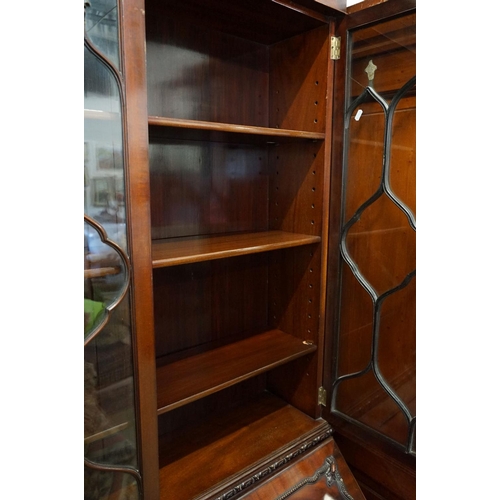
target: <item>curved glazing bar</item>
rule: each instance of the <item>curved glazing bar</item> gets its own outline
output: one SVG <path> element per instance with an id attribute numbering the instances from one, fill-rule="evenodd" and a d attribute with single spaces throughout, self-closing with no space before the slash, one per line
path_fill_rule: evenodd
<path id="1" fill-rule="evenodd" d="M 363 288 L 368 292 L 371 297 L 374 304 L 379 296 L 376 291 L 364 277 L 354 260 L 351 257 L 348 250 L 346 241 L 349 230 L 360 218 L 365 209 L 374 203 L 379 198 L 383 195 L 384 191 L 381 185 L 378 190 L 364 203 L 359 208 L 354 215 L 344 227 L 341 234 L 340 249 L 341 255 L 349 266 Z"/>
<path id="2" fill-rule="evenodd" d="M 397 92 L 388 108 L 386 133 L 385 146 L 385 151 L 389 152 L 391 149 L 391 134 L 394 117 L 394 114 L 400 101 L 407 93 L 411 89 L 416 86 L 416 76 L 414 76 Z M 390 155 L 387 153 L 384 164 L 384 180 L 383 184 L 385 192 L 390 199 L 405 213 L 412 229 L 416 230 L 416 220 L 414 215 L 408 206 L 399 199 L 393 192 L 390 185 Z"/>
<path id="3" fill-rule="evenodd" d="M 96 463 L 84 457 L 84 464 L 91 469 L 101 471 L 116 472 L 128 474 L 134 477 L 138 484 L 141 485 L 142 479 L 140 474 L 138 470 L 132 467 L 126 466 L 122 466 L 120 467 Z M 139 487 L 139 491 L 143 490 Z"/>
<path id="4" fill-rule="evenodd" d="M 336 399 L 335 397 L 337 389 L 341 382 L 362 376 L 372 370 L 377 380 L 386 393 L 390 396 L 399 407 L 403 413 L 408 423 L 411 424 L 413 417 L 407 406 L 391 387 L 382 374 L 379 368 L 378 361 L 378 355 L 379 351 L 378 347 L 380 319 L 380 310 L 382 304 L 386 298 L 407 286 L 415 276 L 416 272 L 415 270 L 408 274 L 400 285 L 385 293 L 376 298 L 374 305 L 374 324 L 372 340 L 372 347 L 371 358 L 368 364 L 363 370 L 338 377 L 333 385 L 333 396 L 331 406 L 331 412 L 337 412 L 335 405 Z M 358 279 L 362 285 L 362 278 L 358 277 Z"/>
<path id="5" fill-rule="evenodd" d="M 365 210 L 384 194 L 383 180 L 373 194 L 373 195 L 360 206 L 348 222 L 344 224 L 341 235 L 340 244 L 340 251 L 342 256 L 353 272 L 357 277 L 359 282 L 371 297 L 374 303 L 378 296 L 377 292 L 363 276 L 357 265 L 350 255 L 347 246 L 347 235 L 352 226 L 358 221 Z M 384 99 L 380 96 L 370 87 L 366 87 L 362 93 L 353 101 L 346 112 L 344 123 L 345 135 L 345 142 L 347 143 L 350 125 L 350 120 L 353 115 L 355 110 L 363 103 L 373 100 L 381 106 L 385 116 L 387 116 L 388 105 Z M 347 176 L 347 153 L 344 162 L 344 176 Z M 344 219 L 344 212 L 341 217 Z M 344 211 L 344 203 L 343 205 L 343 213 Z M 385 163 L 383 159 L 382 163 Z"/>
<path id="6" fill-rule="evenodd" d="M 414 277 L 416 273 L 415 270 L 408 274 L 400 285 L 392 290 L 380 296 L 375 305 L 375 324 L 373 338 L 373 356 L 372 363 L 374 375 L 381 386 L 394 401 L 403 413 L 409 425 L 412 419 L 412 415 L 407 406 L 398 395 L 391 387 L 382 374 L 379 367 L 378 359 L 379 350 L 378 345 L 379 341 L 380 321 L 380 312 L 382 303 L 386 298 L 407 286 Z"/>
<path id="7" fill-rule="evenodd" d="M 121 290 L 117 291 L 115 296 L 111 300 L 109 304 L 99 303 L 103 306 L 99 310 L 94 312 L 95 317 L 90 328 L 86 328 L 84 346 L 88 345 L 102 330 L 108 321 L 111 313 L 121 302 L 125 296 L 128 290 L 130 281 L 130 264 L 127 256 L 120 246 L 113 241 L 109 239 L 105 229 L 95 221 L 86 215 L 84 215 L 84 221 L 97 231 L 103 244 L 107 246 L 114 251 L 122 262 L 119 273 L 124 275 Z M 112 268 L 99 268 L 102 269 L 114 269 Z"/>
<path id="8" fill-rule="evenodd" d="M 409 453 L 415 453 L 415 444 L 416 422 L 416 416 L 414 416 L 411 420 L 407 444 L 406 445 L 406 452 Z"/>
<path id="9" fill-rule="evenodd" d="M 391 137 L 392 125 L 396 109 L 399 102 L 407 93 L 411 89 L 416 86 L 416 76 L 413 76 L 396 94 L 389 105 L 381 95 L 380 96 L 373 87 L 369 86 L 353 101 L 346 112 L 345 125 L 345 131 L 349 129 L 350 120 L 356 108 L 361 104 L 368 101 L 369 96 L 379 104 L 383 108 L 386 118 L 386 124 L 384 142 L 384 149 L 387 153 L 391 148 Z M 382 168 L 383 174 L 379 188 L 375 194 L 381 190 L 404 212 L 407 217 L 411 227 L 416 231 L 416 224 L 415 217 L 411 210 L 394 194 L 390 186 L 390 155 L 385 153 Z M 359 218 L 362 211 L 376 199 L 375 195 L 367 201 L 357 213 L 355 217 Z"/>
<path id="10" fill-rule="evenodd" d="M 117 68 L 120 68 L 120 59 L 119 54 L 120 52 L 118 26 L 118 8 L 116 0 L 88 0 L 84 2 L 85 10 L 85 33 L 88 38 L 101 54 L 106 56 Z"/>

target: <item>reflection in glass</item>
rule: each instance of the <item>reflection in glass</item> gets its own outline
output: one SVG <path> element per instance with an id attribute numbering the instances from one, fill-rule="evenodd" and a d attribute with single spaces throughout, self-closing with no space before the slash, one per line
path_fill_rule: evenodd
<path id="1" fill-rule="evenodd" d="M 350 147 L 346 156 L 347 165 L 345 177 L 344 223 L 350 219 L 361 204 L 372 196 L 379 188 L 382 176 L 384 145 L 384 125 L 385 117 L 383 107 L 368 96 L 367 101 L 359 105 L 352 113 L 349 124 L 349 135 Z"/>
<path id="2" fill-rule="evenodd" d="M 416 71 L 415 54 L 415 15 L 409 15 L 353 32 L 350 46 L 350 87 L 347 105 L 344 159 L 343 227 L 341 239 L 341 303 L 338 335 L 337 372 L 332 401 L 332 411 L 349 417 L 402 446 L 408 453 L 414 453 L 416 446 L 413 439 L 414 419 L 416 413 L 415 356 L 416 327 L 415 302 L 416 278 L 415 186 L 416 182 L 415 143 L 416 89 L 414 79 Z"/>
<path id="3" fill-rule="evenodd" d="M 84 380 L 85 408 L 85 457 L 94 462 L 110 465 L 136 465 L 134 417 L 134 397 L 132 351 L 130 339 L 130 316 L 128 295 L 113 312 L 109 321 L 98 335 L 85 346 L 84 356 L 85 374 Z"/>
<path id="4" fill-rule="evenodd" d="M 117 0 L 89 0 L 85 9 L 85 25 L 86 33 L 89 39 L 99 52 L 112 62 L 116 68 L 120 69 L 119 52 L 119 44 L 117 14 Z"/>
<path id="5" fill-rule="evenodd" d="M 91 334 L 98 334 L 101 325 L 108 320 L 109 312 L 120 302 L 128 284 L 128 264 L 120 246 L 105 238 L 97 231 L 96 226 L 85 220 L 84 225 L 84 322 L 85 339 Z M 122 233 L 111 226 L 109 230 L 115 230 L 116 235 L 112 233 L 105 236 L 115 236 L 115 240 L 120 241 Z"/>
<path id="6" fill-rule="evenodd" d="M 121 223 L 124 230 L 125 214 L 124 176 L 122 133 L 122 124 L 121 101 L 118 84 L 108 67 L 91 53 L 89 49 L 84 47 L 85 90 L 84 103 L 85 108 L 84 137 L 84 183 L 85 193 L 84 197 L 85 213 L 99 223 L 114 224 L 117 228 Z M 123 232 L 122 244 L 125 242 L 125 232 Z"/>
<path id="7" fill-rule="evenodd" d="M 416 178 L 416 145 L 415 141 L 416 133 L 416 102 L 415 87 L 409 89 L 405 95 L 397 105 L 392 126 L 392 144 L 390 160 L 390 164 L 395 166 L 390 170 L 390 184 L 393 191 L 398 198 L 416 215 L 416 192 L 415 188 Z M 405 168 L 400 168 L 402 164 Z"/>
<path id="8" fill-rule="evenodd" d="M 346 245 L 350 256 L 356 262 L 359 271 L 379 295 L 397 287 L 403 280 L 416 267 L 416 233 L 409 225 L 406 216 L 386 195 L 382 195 L 364 210 L 358 221 L 353 224 L 346 236 Z"/>
<path id="9" fill-rule="evenodd" d="M 140 497 L 137 483 L 134 477 L 130 474 L 86 469 L 84 479 L 85 483 L 84 500 L 103 498 L 122 500 L 138 500 Z"/>
<path id="10" fill-rule="evenodd" d="M 132 346 L 132 327 L 129 285 L 129 273 L 123 144 L 122 103 L 119 75 L 90 46 L 84 45 L 84 214 L 84 394 L 84 455 L 86 460 L 85 473 L 85 500 L 134 500 L 140 498 L 138 468 L 134 391 L 134 378 Z M 87 30 L 93 46 L 114 63 L 118 64 L 118 39 L 116 23 L 116 3 L 101 0 L 91 2 L 91 7 L 87 7 Z"/>

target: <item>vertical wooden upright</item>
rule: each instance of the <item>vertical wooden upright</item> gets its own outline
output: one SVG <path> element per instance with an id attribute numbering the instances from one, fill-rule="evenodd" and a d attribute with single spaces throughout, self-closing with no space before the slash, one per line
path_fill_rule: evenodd
<path id="1" fill-rule="evenodd" d="M 136 361 L 136 397 L 140 467 L 143 479 L 144 496 L 145 500 L 154 500 L 159 498 L 157 423 L 156 404 L 156 377 L 153 308 L 149 188 L 148 140 L 145 43 L 145 12 L 143 0 L 120 0 L 121 47 L 125 88 L 125 140 L 128 163 L 128 182 L 129 218 L 131 259 L 133 264 L 132 280 Z"/>

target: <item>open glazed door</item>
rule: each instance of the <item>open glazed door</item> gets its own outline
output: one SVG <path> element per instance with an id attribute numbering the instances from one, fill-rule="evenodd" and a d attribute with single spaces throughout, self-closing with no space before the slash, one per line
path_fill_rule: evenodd
<path id="1" fill-rule="evenodd" d="M 345 42 L 341 65 L 345 60 L 345 70 L 337 71 L 336 85 L 345 88 L 346 95 L 343 103 L 337 105 L 334 121 L 336 129 L 333 166 L 342 164 L 342 172 L 333 188 L 341 202 L 340 208 L 333 206 L 330 242 L 328 339 L 332 342 L 327 360 L 325 387 L 329 387 L 327 418 L 335 429 L 335 438 L 368 498 L 415 498 L 416 328 L 416 219 L 416 157 L 416 19 L 415 2 L 399 2 L 396 12 L 394 4 L 387 2 L 346 18 L 340 31 Z"/>

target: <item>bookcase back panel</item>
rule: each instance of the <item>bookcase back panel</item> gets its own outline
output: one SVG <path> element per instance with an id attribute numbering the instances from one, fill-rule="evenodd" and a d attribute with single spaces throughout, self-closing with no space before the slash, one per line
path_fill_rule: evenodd
<path id="1" fill-rule="evenodd" d="M 184 119 L 232 123 L 259 126 L 268 126 L 268 99 L 269 77 L 268 48 L 260 44 L 222 33 L 209 30 L 206 26 L 198 26 L 189 21 L 180 20 L 169 16 L 154 16 L 149 14 L 147 24 L 148 96 L 148 115 Z"/>
<path id="2" fill-rule="evenodd" d="M 267 289 L 268 273 L 268 256 L 264 254 L 251 255 L 155 270 L 154 277 L 155 290 L 154 301 L 156 340 L 156 354 L 159 358 L 177 353 L 181 356 L 191 355 L 254 332 L 265 330 L 268 325 L 268 293 Z M 176 356 L 170 356 L 169 360 L 174 360 Z"/>
<path id="3" fill-rule="evenodd" d="M 268 193 L 267 154 L 265 147 L 254 145 L 241 145 L 225 143 L 214 143 L 198 141 L 169 141 L 153 138 L 150 144 L 151 209 L 152 239 L 242 231 L 258 231 L 268 229 Z"/>

